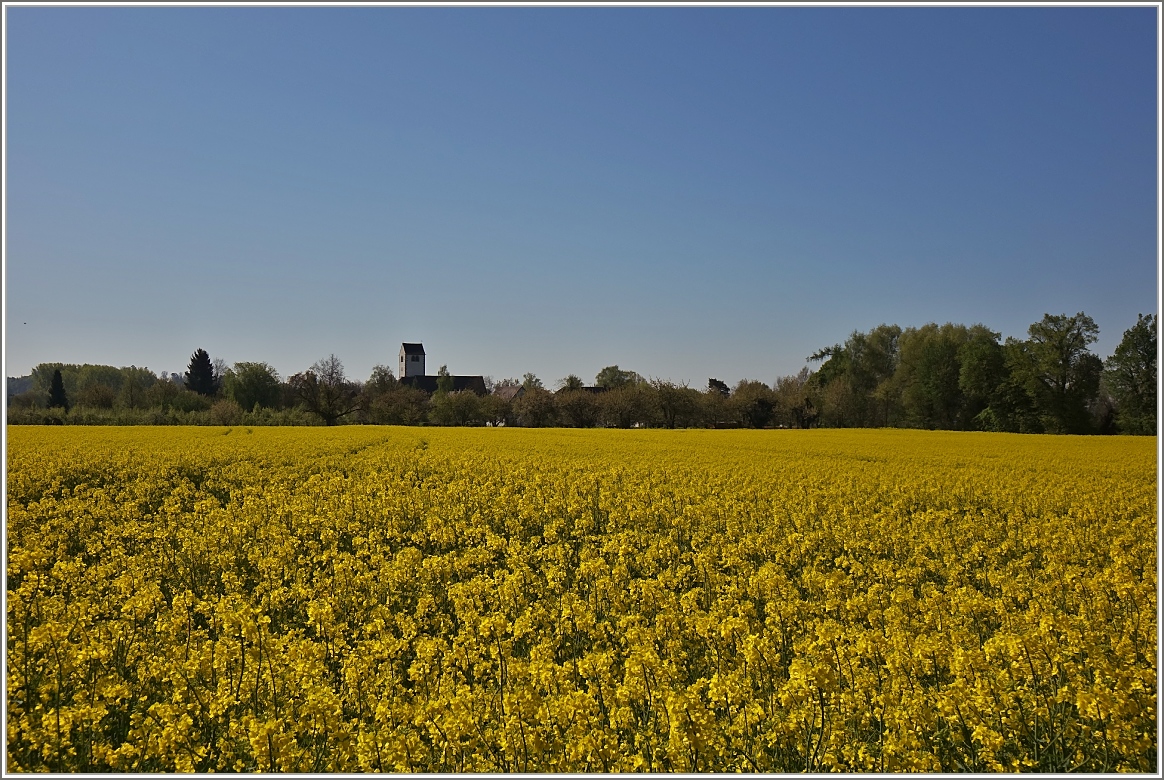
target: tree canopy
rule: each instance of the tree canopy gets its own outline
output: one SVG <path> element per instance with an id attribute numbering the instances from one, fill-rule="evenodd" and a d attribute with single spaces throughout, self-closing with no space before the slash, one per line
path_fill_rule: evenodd
<path id="1" fill-rule="evenodd" d="M 1129 433 L 1152 435 L 1157 433 L 1157 319 L 1155 314 L 1144 315 L 1140 314 L 1135 325 L 1126 331 L 1120 343 L 1106 364 L 1108 383 L 1111 388 L 1116 406 L 1116 420 L 1120 429 Z"/>
<path id="2" fill-rule="evenodd" d="M 1087 433 L 1089 428 L 1088 403 L 1096 395 L 1103 366 L 1099 358 L 1087 349 L 1098 338 L 1098 328 L 1092 318 L 1081 312 L 1073 316 L 1048 314 L 1040 321 L 1029 326 L 1029 340 L 1014 345 L 1012 368 L 1037 404 L 1044 430 L 1055 433 Z"/>
<path id="3" fill-rule="evenodd" d="M 265 362 L 236 362 L 232 368 L 226 370 L 223 377 L 223 388 L 228 399 L 235 401 L 243 411 L 252 411 L 258 408 L 274 408 L 278 405 L 281 395 L 281 384 L 277 371 Z"/>
<path id="4" fill-rule="evenodd" d="M 65 390 L 62 375 L 60 370 L 56 369 L 53 373 L 49 392 L 48 403 L 49 408 L 61 408 L 67 411 L 70 405 Z"/>
<path id="5" fill-rule="evenodd" d="M 218 379 L 215 374 L 214 365 L 208 353 L 203 349 L 199 348 L 192 355 L 185 376 L 185 383 L 187 388 L 203 396 L 212 396 L 216 394 L 218 389 Z"/>
<path id="6" fill-rule="evenodd" d="M 611 389 L 616 389 L 633 384 L 639 384 L 645 381 L 643 377 L 635 372 L 627 370 L 620 370 L 617 364 L 603 368 L 595 377 L 595 386 Z"/>
<path id="7" fill-rule="evenodd" d="M 288 380 L 290 385 L 306 410 L 322 419 L 326 425 L 334 425 L 336 421 L 356 411 L 360 405 L 360 388 L 346 379 L 342 362 L 333 354 L 327 358 L 319 360 L 307 371 L 293 376 Z"/>

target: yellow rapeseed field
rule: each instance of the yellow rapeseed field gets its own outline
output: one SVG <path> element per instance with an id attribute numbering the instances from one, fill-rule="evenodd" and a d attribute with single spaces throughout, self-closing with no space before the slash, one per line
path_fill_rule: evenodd
<path id="1" fill-rule="evenodd" d="M 659 431 L 353 428 L 8 428 L 7 510 L 7 768 L 12 771 L 701 771 L 1157 771 L 1156 439 L 1086 438 L 905 431 Z"/>

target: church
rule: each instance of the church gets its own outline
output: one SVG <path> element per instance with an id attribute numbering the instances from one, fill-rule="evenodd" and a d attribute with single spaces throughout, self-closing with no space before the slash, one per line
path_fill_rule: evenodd
<path id="1" fill-rule="evenodd" d="M 399 355 L 399 380 L 402 384 L 420 389 L 430 394 L 436 392 L 439 376 L 425 374 L 425 352 L 422 343 L 402 343 Z M 452 391 L 470 390 L 479 396 L 488 395 L 483 376 L 455 376 L 451 377 L 453 381 Z"/>

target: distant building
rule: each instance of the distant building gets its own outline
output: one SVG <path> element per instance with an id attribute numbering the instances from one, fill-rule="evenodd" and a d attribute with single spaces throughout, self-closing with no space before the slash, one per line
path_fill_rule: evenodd
<path id="1" fill-rule="evenodd" d="M 494 391 L 494 394 L 502 400 L 511 402 L 516 400 L 524 395 L 525 389 L 523 385 L 509 385 L 501 387 Z"/>
<path id="2" fill-rule="evenodd" d="M 488 394 L 483 376 L 452 376 L 453 384 L 451 392 L 470 390 L 481 397 Z M 439 376 L 411 376 L 400 379 L 401 384 L 420 389 L 430 394 L 437 391 Z"/>
<path id="3" fill-rule="evenodd" d="M 422 343 L 402 343 L 399 355 L 399 379 L 416 376 L 425 377 L 425 353 Z"/>
<path id="4" fill-rule="evenodd" d="M 419 389 L 430 394 L 437 391 L 440 376 L 425 375 L 425 353 L 422 343 L 402 343 L 399 355 L 399 380 L 401 384 Z M 452 392 L 469 390 L 480 396 L 488 395 L 483 376 L 478 375 L 462 376 L 454 376 L 452 378 Z"/>

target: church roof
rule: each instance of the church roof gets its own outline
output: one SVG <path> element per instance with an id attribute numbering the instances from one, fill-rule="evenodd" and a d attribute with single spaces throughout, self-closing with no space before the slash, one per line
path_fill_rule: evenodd
<path id="1" fill-rule="evenodd" d="M 473 376 L 452 376 L 453 383 L 452 391 L 469 390 L 480 396 L 486 396 L 487 392 L 482 375 Z M 417 388 L 429 393 L 437 392 L 439 376 L 427 375 L 429 376 L 417 376 L 403 377 L 398 381 L 402 384 Z"/>
<path id="2" fill-rule="evenodd" d="M 425 355 L 425 352 L 421 343 L 402 343 L 402 349 L 405 355 Z"/>

